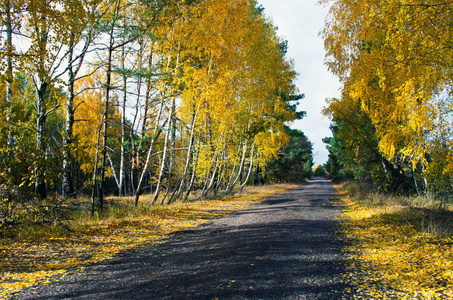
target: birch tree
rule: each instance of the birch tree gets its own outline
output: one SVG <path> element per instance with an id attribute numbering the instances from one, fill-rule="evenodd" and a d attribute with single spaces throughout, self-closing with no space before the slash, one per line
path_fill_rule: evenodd
<path id="1" fill-rule="evenodd" d="M 445 121 L 451 119 L 452 70 L 451 25 L 451 15 L 452 3 L 443 1 L 346 1 L 323 1 L 333 3 L 323 33 L 327 55 L 327 64 L 331 71 L 340 77 L 344 84 L 342 101 L 355 102 L 370 119 L 379 138 L 379 151 L 387 160 L 402 161 L 409 161 L 413 171 L 425 173 L 437 164 L 446 161 L 432 161 L 429 157 L 441 149 L 445 158 L 450 157 L 452 136 Z M 435 171 L 435 180 L 451 182 L 450 176 Z M 448 159 L 446 169 L 450 169 L 452 161 Z"/>

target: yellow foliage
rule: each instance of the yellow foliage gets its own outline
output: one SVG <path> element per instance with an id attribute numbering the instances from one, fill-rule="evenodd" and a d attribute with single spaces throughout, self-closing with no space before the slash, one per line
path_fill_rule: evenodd
<path id="1" fill-rule="evenodd" d="M 428 226 L 420 220 L 426 218 L 424 210 L 420 209 L 398 206 L 385 206 L 371 207 L 358 204 L 353 198 L 343 195 L 339 204 L 344 207 L 344 216 L 340 221 L 344 239 L 349 246 L 345 249 L 348 263 L 346 281 L 352 285 L 355 292 L 344 296 L 348 299 L 418 299 L 445 299 L 453 297 L 453 261 L 451 255 L 453 238 L 451 234 L 440 236 L 423 229 Z"/>
<path id="2" fill-rule="evenodd" d="M 186 87 L 181 91 L 181 107 L 178 111 L 179 118 L 188 124 L 193 116 L 197 112 L 196 127 L 202 140 L 196 176 L 203 179 L 218 163 L 219 153 L 229 151 L 228 161 L 233 162 L 238 152 L 232 149 L 237 149 L 241 141 L 255 139 L 257 147 L 258 164 L 264 165 L 271 158 L 276 156 L 278 151 L 289 140 L 283 129 L 283 124 L 294 119 L 295 113 L 288 109 L 287 103 L 276 93 L 292 94 L 297 91 L 292 81 L 296 75 L 291 61 L 286 60 L 281 52 L 280 41 L 275 34 L 275 28 L 256 12 L 255 2 L 247 0 L 222 0 L 218 1 L 207 1 L 201 5 L 185 7 L 182 14 L 188 17 L 174 26 L 174 36 L 169 40 L 181 43 L 180 62 L 182 76 L 177 80 Z M 176 48 L 176 44 L 165 47 Z"/>
<path id="3" fill-rule="evenodd" d="M 83 266 L 110 258 L 121 250 L 127 249 L 146 243 L 159 244 L 166 237 L 177 231 L 198 226 L 213 219 L 231 212 L 265 200 L 270 195 L 281 192 L 295 186 L 281 185 L 259 190 L 251 190 L 243 195 L 228 196 L 222 199 L 187 203 L 175 203 L 169 206 L 156 206 L 149 208 L 141 207 L 134 213 L 133 209 L 124 215 L 98 220 L 91 219 L 82 224 L 70 224 L 77 231 L 67 236 L 53 236 L 37 241 L 4 241 L 0 248 L 0 300 L 23 288 L 38 284 L 46 284 L 51 280 L 55 280 L 57 275 L 63 274 L 69 269 L 77 268 L 77 272 L 83 272 Z"/>
<path id="4" fill-rule="evenodd" d="M 98 136 L 100 133 L 100 146 L 102 143 L 102 132 L 100 132 L 103 122 L 102 117 L 102 113 L 104 109 L 104 98 L 103 91 L 98 88 L 101 80 L 97 73 L 91 76 L 77 81 L 74 89 L 81 92 L 75 99 L 75 121 L 73 132 L 78 146 L 76 151 L 77 156 L 81 163 L 81 169 L 88 174 L 93 172 Z M 110 116 L 111 120 L 108 131 L 110 136 L 118 135 L 120 131 L 119 127 L 112 124 L 121 124 L 120 119 L 120 114 L 113 104 L 111 107 L 112 112 Z"/>
<path id="5" fill-rule="evenodd" d="M 421 165 L 423 169 L 440 169 L 435 166 L 438 162 L 430 159 L 433 152 L 431 145 L 438 150 L 442 149 L 443 161 L 448 169 L 452 168 L 453 160 L 446 149 L 453 139 L 453 135 L 451 131 L 453 82 L 452 62 L 453 52 L 450 46 L 453 29 L 450 22 L 453 3 L 417 0 L 408 2 L 395 0 L 386 1 L 364 0 L 360 1 L 346 0 L 332 0 L 319 3 L 333 3 L 323 31 L 323 35 L 327 54 L 327 64 L 330 70 L 344 82 L 342 102 L 330 108 L 331 115 L 336 111 L 340 112 L 343 106 L 350 106 L 349 102 L 359 103 L 363 112 L 367 114 L 375 128 L 381 154 L 389 160 L 396 158 L 410 162 L 414 169 Z M 442 172 L 431 176 L 431 178 L 441 177 Z M 450 178 L 443 177 L 442 180 L 451 182 Z M 429 182 L 436 186 L 437 180 Z"/>

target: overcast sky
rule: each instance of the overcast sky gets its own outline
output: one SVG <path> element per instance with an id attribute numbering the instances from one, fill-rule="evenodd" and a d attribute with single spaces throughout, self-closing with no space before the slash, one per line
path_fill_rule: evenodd
<path id="1" fill-rule="evenodd" d="M 290 127 L 302 130 L 314 145 L 314 158 L 315 164 L 324 164 L 327 160 L 328 153 L 321 138 L 332 135 L 329 128 L 331 121 L 321 115 L 322 108 L 326 106 L 325 99 L 333 97 L 340 98 L 340 93 L 339 89 L 340 85 L 338 79 L 328 72 L 324 62 L 325 53 L 322 38 L 317 35 L 322 28 L 327 12 L 327 8 L 316 4 L 318 0 L 257 0 L 265 8 L 264 12 L 278 28 L 277 34 L 282 38 L 288 40 L 288 57 L 294 60 L 296 70 L 299 74 L 296 84 L 301 93 L 305 94 L 305 99 L 301 100 L 298 109 L 306 111 L 307 115 L 304 119 L 293 123 Z"/>

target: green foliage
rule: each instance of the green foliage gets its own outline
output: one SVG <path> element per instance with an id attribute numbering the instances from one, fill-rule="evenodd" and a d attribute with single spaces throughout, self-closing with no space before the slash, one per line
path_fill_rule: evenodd
<path id="1" fill-rule="evenodd" d="M 301 182 L 305 179 L 310 177 L 313 164 L 312 148 L 312 144 L 304 134 L 304 133 L 299 130 L 290 128 L 285 125 L 285 130 L 290 138 L 288 144 L 280 150 L 278 158 L 271 161 L 267 168 L 267 176 L 272 183 L 272 181 L 287 182 Z"/>
<path id="2" fill-rule="evenodd" d="M 333 166 L 339 162 L 357 178 L 371 182 L 375 189 L 395 193 L 428 193 L 444 198 L 453 198 L 452 182 L 453 161 L 451 149 L 453 144 L 452 117 L 453 74 L 451 70 L 452 48 L 447 46 L 451 41 L 452 32 L 451 19 L 452 2 L 446 2 L 414 0 L 410 4 L 396 0 L 384 1 L 363 0 L 359 1 L 341 0 L 321 0 L 320 3 L 330 3 L 331 7 L 323 33 L 327 54 L 326 65 L 343 82 L 342 99 L 332 99 L 325 111 L 339 127 L 339 135 L 334 137 L 336 142 L 343 141 L 345 154 L 336 153 L 336 162 L 331 161 Z"/>
<path id="3" fill-rule="evenodd" d="M 254 169 L 266 170 L 266 164 L 278 155 L 279 150 L 290 141 L 281 158 L 275 180 L 298 181 L 311 175 L 311 145 L 303 134 L 291 131 L 283 125 L 305 115 L 297 110 L 297 101 L 303 98 L 293 82 L 297 75 L 292 61 L 286 58 L 287 43 L 277 36 L 276 29 L 265 17 L 255 1 L 250 0 L 121 2 L 65 0 L 61 1 L 15 1 L 13 27 L 25 42 L 19 47 L 17 38 L 8 47 L 6 39 L 0 39 L 0 90 L 6 91 L 6 58 L 11 58 L 11 53 L 4 50 L 10 46 L 14 51 L 12 99 L 0 92 L 0 156 L 0 187 L 31 199 L 65 191 L 65 196 L 73 195 L 72 186 L 75 193 L 87 193 L 92 186 L 94 195 L 98 184 L 107 195 L 119 191 L 139 194 L 145 189 L 153 189 L 158 181 L 166 190 L 165 195 L 188 195 L 192 189 L 201 188 L 214 191 L 244 186 Z M 9 25 L 3 15 L 0 19 L 3 31 Z M 40 204 L 30 201 L 31 206 Z"/>
<path id="4" fill-rule="evenodd" d="M 60 182 L 61 172 L 59 163 L 61 160 L 61 129 L 64 123 L 61 109 L 56 109 L 53 113 L 48 115 L 45 130 L 46 134 L 45 139 L 47 145 L 46 152 L 36 148 L 36 112 L 34 104 L 35 100 L 35 90 L 31 78 L 25 76 L 21 73 L 17 73 L 14 79 L 13 98 L 12 104 L 7 104 L 4 98 L 0 98 L 0 116 L 2 120 L 6 120 L 5 111 L 10 110 L 10 120 L 0 123 L 0 138 L 2 145 L 6 145 L 6 140 L 9 133 L 13 138 L 13 143 L 6 146 L 0 147 L 0 186 L 9 193 L 22 195 L 27 198 L 33 198 L 33 193 L 37 169 L 45 170 L 46 174 L 45 179 L 50 191 L 55 190 L 58 186 Z M 57 88 L 53 88 L 49 96 L 50 101 L 57 107 L 62 96 L 61 90 Z"/>
<path id="5" fill-rule="evenodd" d="M 0 148 L 0 185 L 4 189 L 15 188 L 27 193 L 33 191 L 34 168 L 36 161 L 37 152 L 34 131 L 35 118 L 33 104 L 33 93 L 31 93 L 32 86 L 28 83 L 23 83 L 24 77 L 19 75 L 14 82 L 17 88 L 13 90 L 13 101 L 12 105 L 5 102 L 5 94 L 1 92 L 0 105 L 0 119 L 5 122 L 0 123 L 0 136 L 1 144 L 5 146 Z M 6 141 L 8 134 L 11 134 L 14 138 L 14 143 L 6 148 Z M 7 121 L 5 113 L 9 109 L 11 113 L 9 121 Z"/>
<path id="6" fill-rule="evenodd" d="M 320 177 L 325 177 L 327 174 L 326 170 L 324 166 L 317 164 L 319 165 L 315 165 L 313 169 L 313 176 Z"/>
<path id="7" fill-rule="evenodd" d="M 21 230 L 16 226 L 26 226 L 29 224 L 51 224 L 66 219 L 69 214 L 68 207 L 64 205 L 61 198 L 56 195 L 40 200 L 36 198 L 31 198 L 28 193 L 15 189 L 5 189 L 7 188 L 1 190 L 0 207 L 0 229 L 4 232 L 8 232 L 12 233 Z"/>
<path id="8" fill-rule="evenodd" d="M 373 128 L 369 122 L 361 123 L 356 121 L 359 119 L 357 115 L 354 122 L 345 122 L 340 119 L 335 123 L 331 125 L 333 137 L 323 139 L 329 152 L 329 156 L 326 165 L 326 170 L 331 178 L 339 180 L 347 180 L 351 179 L 356 180 L 367 186 L 372 190 L 379 192 L 385 192 L 403 194 L 410 194 L 416 192 L 415 174 L 408 166 L 407 162 L 395 159 L 388 160 L 380 154 L 378 147 L 378 140 L 375 135 Z"/>
<path id="9" fill-rule="evenodd" d="M 328 160 L 325 165 L 325 169 L 330 178 L 337 180 L 353 179 L 353 175 L 352 172 L 348 172 L 342 159 L 342 155 L 344 152 L 344 147 L 340 144 L 342 140 L 338 141 L 333 137 L 327 137 L 323 139 L 329 152 L 328 156 Z"/>

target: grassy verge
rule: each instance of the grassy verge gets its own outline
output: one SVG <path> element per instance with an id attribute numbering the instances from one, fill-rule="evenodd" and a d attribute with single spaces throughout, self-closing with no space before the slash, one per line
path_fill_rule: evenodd
<path id="1" fill-rule="evenodd" d="M 138 209 L 132 206 L 132 199 L 122 198 L 110 198 L 105 212 L 92 218 L 85 210 L 72 209 L 72 221 L 67 221 L 63 223 L 47 223 L 17 226 L 3 233 L 0 245 L 0 299 L 6 299 L 8 295 L 28 286 L 47 283 L 52 276 L 63 273 L 70 269 L 82 270 L 84 265 L 101 261 L 112 256 L 122 250 L 146 243 L 159 243 L 174 232 L 198 226 L 212 219 L 262 201 L 268 196 L 295 187 L 291 185 L 275 185 L 257 188 L 249 187 L 241 194 L 214 199 L 189 203 L 177 203 L 167 206 L 149 206 L 145 195 Z M 72 203 L 71 207 L 85 207 L 89 204 L 87 200 L 80 199 Z"/>
<path id="2" fill-rule="evenodd" d="M 344 217 L 341 221 L 345 241 L 348 246 L 345 250 L 348 261 L 346 278 L 354 289 L 345 295 L 345 299 L 453 299 L 453 208 L 444 204 L 441 208 L 435 201 L 422 198 L 392 197 L 372 194 L 364 195 L 349 193 L 337 186 L 341 195 L 339 202 L 344 208 Z"/>

